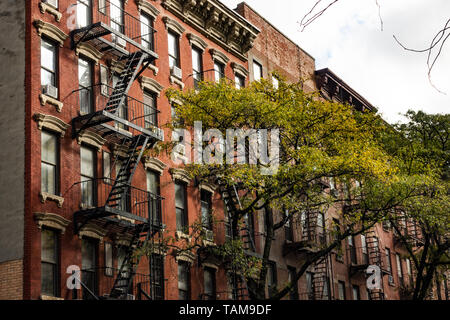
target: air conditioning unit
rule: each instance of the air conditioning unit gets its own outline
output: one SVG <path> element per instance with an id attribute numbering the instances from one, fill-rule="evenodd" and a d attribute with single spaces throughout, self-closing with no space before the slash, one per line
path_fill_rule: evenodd
<path id="1" fill-rule="evenodd" d="M 43 94 L 44 94 L 53 98 L 57 99 L 58 97 L 58 89 L 55 87 L 51 85 L 47 85 L 43 86 Z"/>
<path id="2" fill-rule="evenodd" d="M 42 0 L 42 2 L 47 4 L 51 6 L 56 9 L 58 8 L 58 0 Z"/>
<path id="3" fill-rule="evenodd" d="M 114 43 L 124 48 L 126 47 L 126 42 L 123 38 L 116 36 L 114 38 Z"/>
<path id="4" fill-rule="evenodd" d="M 171 70 L 171 74 L 172 76 L 177 78 L 181 80 L 182 78 L 182 71 L 179 67 L 173 66 Z"/>
<path id="5" fill-rule="evenodd" d="M 212 230 L 205 230 L 205 237 L 207 241 L 209 241 L 213 242 L 214 240 L 214 234 Z"/>

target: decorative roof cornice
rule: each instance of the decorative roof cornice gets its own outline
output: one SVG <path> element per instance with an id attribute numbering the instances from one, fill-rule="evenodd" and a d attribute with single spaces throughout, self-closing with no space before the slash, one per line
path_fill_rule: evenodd
<path id="1" fill-rule="evenodd" d="M 253 47 L 253 43 L 260 31 L 249 22 L 237 13 L 227 7 L 217 0 L 162 0 L 163 7 L 191 26 L 235 55 L 244 61 L 247 61 L 246 53 Z"/>
<path id="2" fill-rule="evenodd" d="M 203 51 L 207 48 L 208 45 L 207 44 L 203 39 L 191 33 L 188 33 L 187 36 L 189 40 L 191 47 L 194 46 Z"/>
<path id="3" fill-rule="evenodd" d="M 60 134 L 61 138 L 63 138 L 67 129 L 71 126 L 60 119 L 54 116 L 44 114 L 40 113 L 36 113 L 33 117 L 37 123 L 39 131 L 40 129 L 41 131 L 43 127 L 44 128 L 54 131 Z"/>
<path id="4" fill-rule="evenodd" d="M 161 92 L 164 88 L 161 84 L 154 79 L 148 77 L 142 76 L 140 79 L 141 86 L 142 90 L 146 89 L 151 91 L 157 94 L 159 98 Z"/>
<path id="5" fill-rule="evenodd" d="M 156 21 L 157 16 L 160 14 L 160 11 L 158 10 L 146 0 L 137 0 L 135 1 L 138 6 L 138 10 L 141 11 L 142 11 L 151 16 Z"/>
<path id="6" fill-rule="evenodd" d="M 33 24 L 37 30 L 39 36 L 45 35 L 59 43 L 61 47 L 63 46 L 64 42 L 68 37 L 68 35 L 66 34 L 60 29 L 54 25 L 50 23 L 45 22 L 41 20 L 35 20 Z"/>
<path id="7" fill-rule="evenodd" d="M 40 230 L 41 229 L 43 225 L 44 226 L 56 229 L 61 231 L 62 234 L 64 234 L 66 227 L 70 224 L 70 220 L 68 220 L 61 216 L 57 214 L 51 213 L 47 213 L 37 212 L 35 213 L 34 214 L 34 219 L 37 223 Z"/>
<path id="8" fill-rule="evenodd" d="M 165 16 L 162 18 L 167 30 L 171 29 L 170 30 L 175 32 L 179 35 L 182 35 L 185 31 L 185 30 L 176 20 L 172 19 L 167 16 Z"/>

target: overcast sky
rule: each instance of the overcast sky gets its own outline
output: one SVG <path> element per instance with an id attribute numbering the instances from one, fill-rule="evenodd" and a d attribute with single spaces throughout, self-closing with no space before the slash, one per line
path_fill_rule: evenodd
<path id="1" fill-rule="evenodd" d="M 406 52 L 393 40 L 393 34 L 408 47 L 422 49 L 428 46 L 434 36 L 445 24 L 450 17 L 450 0 L 379 0 L 384 27 L 382 32 L 375 0 L 341 0 L 334 5 L 321 17 L 302 32 L 298 23 L 314 4 L 316 0 L 247 0 L 244 1 L 315 58 L 317 69 L 328 67 L 371 103 L 377 107 L 387 121 L 392 123 L 403 120 L 399 113 L 405 113 L 408 109 L 421 110 L 430 113 L 450 113 L 450 38 L 439 59 L 432 74 L 433 84 L 447 94 L 441 94 L 429 84 L 427 75 L 426 54 Z M 220 0 L 233 10 L 242 0 Z M 327 4 L 333 0 L 321 0 Z"/>

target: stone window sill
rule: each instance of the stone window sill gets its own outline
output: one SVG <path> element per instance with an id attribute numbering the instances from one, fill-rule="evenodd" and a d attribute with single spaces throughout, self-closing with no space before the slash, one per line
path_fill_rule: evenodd
<path id="1" fill-rule="evenodd" d="M 184 89 L 185 84 L 180 80 L 177 78 L 173 76 L 170 76 L 170 83 L 172 84 L 174 83 L 180 86 L 182 90 L 183 89 Z"/>
<path id="2" fill-rule="evenodd" d="M 44 94 L 40 94 L 39 97 L 40 101 L 42 106 L 45 106 L 47 103 L 55 106 L 57 111 L 60 112 L 61 112 L 63 107 L 63 103 L 58 100 L 54 98 Z"/>
<path id="3" fill-rule="evenodd" d="M 57 204 L 59 208 L 61 208 L 64 202 L 64 198 L 60 196 L 55 195 L 45 192 L 40 192 L 39 195 L 41 199 L 41 202 L 44 203 L 48 200 L 51 201 L 55 201 Z"/>
<path id="4" fill-rule="evenodd" d="M 50 5 L 46 3 L 42 2 L 40 2 L 39 5 L 40 10 L 43 15 L 46 11 L 47 12 L 53 15 L 54 15 L 56 21 L 59 23 L 62 17 L 62 13 L 58 11 L 59 10 Z"/>

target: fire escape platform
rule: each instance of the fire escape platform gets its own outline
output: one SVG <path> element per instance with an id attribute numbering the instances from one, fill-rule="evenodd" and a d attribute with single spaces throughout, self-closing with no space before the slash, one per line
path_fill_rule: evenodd
<path id="1" fill-rule="evenodd" d="M 131 132 L 106 124 L 109 122 L 115 121 L 116 122 L 140 132 L 156 141 L 164 141 L 164 132 L 159 128 L 155 127 L 154 130 L 146 129 L 105 110 L 101 110 L 96 112 L 83 115 L 77 117 L 72 120 L 74 130 L 73 134 L 75 138 L 83 129 L 83 125 L 90 122 L 89 128 L 104 137 L 111 134 L 119 135 L 131 138 L 132 136 Z"/>
<path id="2" fill-rule="evenodd" d="M 313 241 L 298 241 L 294 242 L 288 241 L 290 242 L 285 242 L 283 248 L 283 255 L 286 255 L 291 252 L 295 252 L 295 253 L 307 255 L 316 253 L 320 250 L 317 246 Z"/>
<path id="3" fill-rule="evenodd" d="M 158 59 L 158 54 L 151 50 L 143 46 L 139 43 L 120 32 L 104 22 L 101 21 L 71 32 L 72 46 L 74 49 L 78 43 L 86 42 L 92 45 L 102 52 L 106 52 L 111 51 L 112 54 L 119 56 L 120 54 L 127 55 L 128 51 L 113 43 L 101 37 L 111 34 L 113 34 L 117 37 L 121 38 L 139 50 L 148 54 L 153 59 Z"/>

